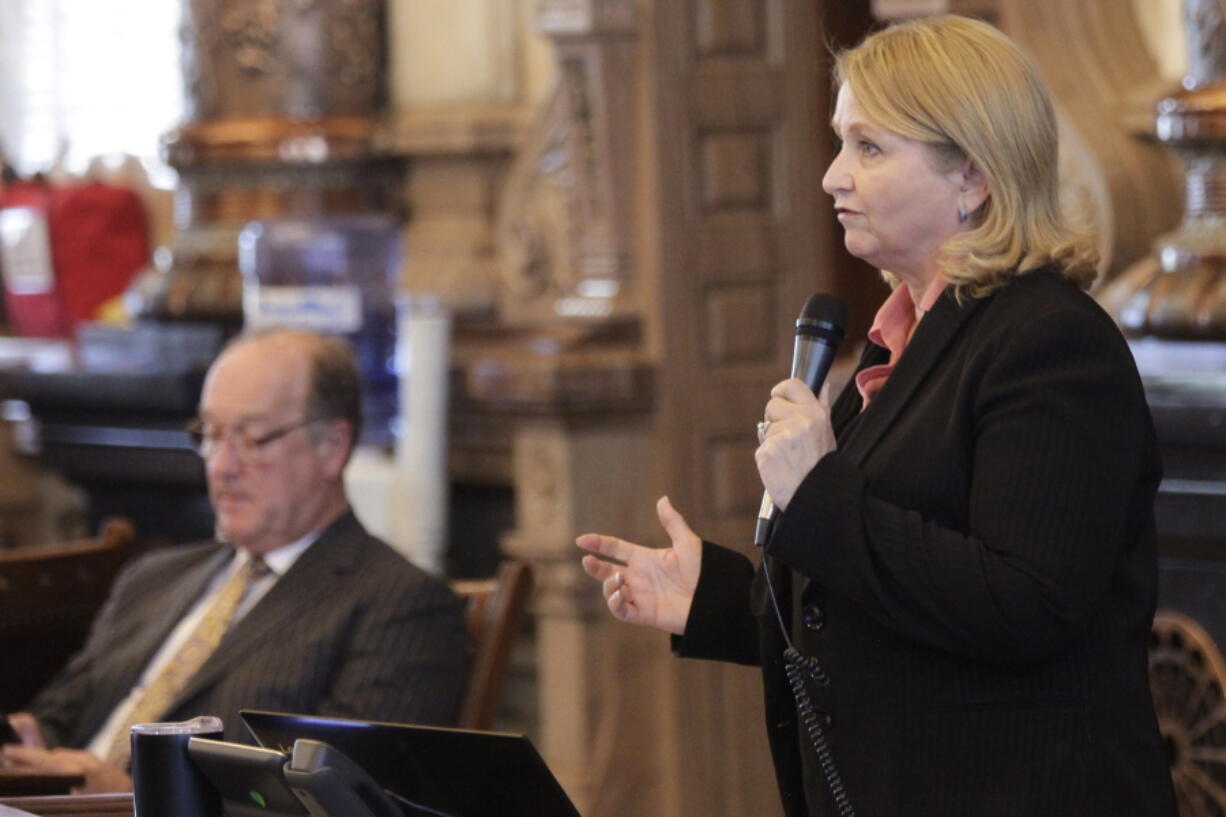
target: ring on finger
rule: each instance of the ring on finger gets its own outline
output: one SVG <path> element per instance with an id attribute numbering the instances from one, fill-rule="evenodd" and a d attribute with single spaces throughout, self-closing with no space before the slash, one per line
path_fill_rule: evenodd
<path id="1" fill-rule="evenodd" d="M 757 423 L 757 438 L 760 444 L 764 442 L 770 427 L 774 421 L 768 420 L 764 420 Z"/>

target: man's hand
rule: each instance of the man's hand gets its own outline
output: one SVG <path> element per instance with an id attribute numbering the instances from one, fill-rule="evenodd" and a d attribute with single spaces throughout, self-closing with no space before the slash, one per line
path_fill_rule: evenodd
<path id="1" fill-rule="evenodd" d="M 106 763 L 88 751 L 73 749 L 59 748 L 50 750 L 14 744 L 6 744 L 0 749 L 6 770 L 36 774 L 51 774 L 84 775 L 85 785 L 73 789 L 73 793 L 127 792 L 132 790 L 131 778 L 124 770 Z"/>
<path id="2" fill-rule="evenodd" d="M 30 712 L 17 712 L 8 715 L 9 723 L 19 738 L 22 745 L 40 748 L 45 748 L 40 728 L 36 719 Z"/>

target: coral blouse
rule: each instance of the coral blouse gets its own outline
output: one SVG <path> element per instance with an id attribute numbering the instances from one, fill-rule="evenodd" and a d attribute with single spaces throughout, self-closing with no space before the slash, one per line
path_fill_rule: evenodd
<path id="1" fill-rule="evenodd" d="M 891 354 L 887 363 L 866 368 L 855 375 L 855 382 L 862 399 L 862 412 L 882 387 L 897 363 L 922 315 L 929 311 L 945 288 L 945 280 L 938 274 L 933 279 L 916 306 L 911 296 L 909 287 L 904 284 L 898 286 L 879 308 L 868 334 L 869 341 L 888 350 Z"/>

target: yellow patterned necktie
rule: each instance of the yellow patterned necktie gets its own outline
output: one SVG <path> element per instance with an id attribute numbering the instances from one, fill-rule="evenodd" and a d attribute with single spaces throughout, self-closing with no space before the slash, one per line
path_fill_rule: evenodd
<path id="1" fill-rule="evenodd" d="M 253 582 L 268 574 L 269 568 L 259 556 L 253 556 L 243 567 L 239 569 L 217 593 L 197 626 L 172 657 L 147 685 L 130 713 L 122 730 L 117 733 L 106 757 L 107 763 L 126 769 L 130 758 L 130 731 L 132 725 L 153 722 L 165 714 L 174 700 L 218 646 L 226 632 L 237 608 Z"/>

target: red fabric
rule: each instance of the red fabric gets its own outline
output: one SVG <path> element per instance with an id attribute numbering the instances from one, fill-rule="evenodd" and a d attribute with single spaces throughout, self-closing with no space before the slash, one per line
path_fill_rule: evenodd
<path id="1" fill-rule="evenodd" d="M 122 292 L 137 271 L 147 263 L 150 251 L 147 213 L 139 197 L 132 190 L 94 183 L 57 188 L 31 183 L 19 183 L 8 188 L 0 200 L 0 207 L 30 206 L 42 209 L 47 215 L 55 284 L 53 293 L 17 294 L 6 291 L 6 304 L 10 322 L 19 334 L 48 336 L 69 335 L 77 323 L 94 318 L 100 305 Z"/>

